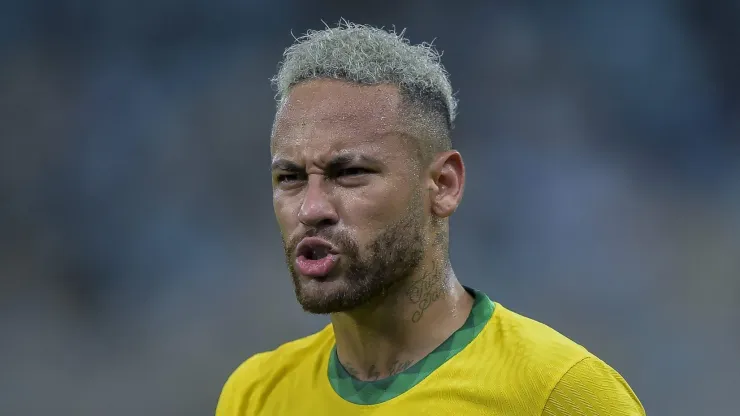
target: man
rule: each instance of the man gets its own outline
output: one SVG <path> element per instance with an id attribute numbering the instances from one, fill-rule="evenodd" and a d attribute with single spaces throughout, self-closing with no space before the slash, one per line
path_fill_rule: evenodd
<path id="1" fill-rule="evenodd" d="M 451 149 L 450 135 L 457 107 L 449 81 L 436 52 L 427 45 L 412 46 L 399 34 L 346 22 L 338 27 L 308 33 L 287 50 L 274 82 L 278 90 L 278 107 L 271 136 L 273 203 L 298 301 L 309 313 L 330 314 L 331 324 L 316 334 L 251 357 L 234 372 L 224 386 L 216 411 L 217 416 L 271 415 L 644 415 L 643 407 L 623 378 L 603 361 L 550 328 L 512 312 L 480 292 L 460 285 L 448 258 L 448 219 L 461 202 L 466 178 L 461 154 Z"/>

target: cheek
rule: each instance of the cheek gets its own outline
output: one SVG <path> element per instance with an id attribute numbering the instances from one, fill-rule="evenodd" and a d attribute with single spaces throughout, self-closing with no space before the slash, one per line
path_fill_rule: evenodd
<path id="1" fill-rule="evenodd" d="M 276 219 L 281 230 L 285 234 L 286 231 L 293 229 L 298 221 L 295 212 L 294 204 L 291 204 L 290 200 L 282 197 L 273 197 L 273 206 Z"/>
<path id="2" fill-rule="evenodd" d="M 360 189 L 349 189 L 340 196 L 341 213 L 345 224 L 366 234 L 372 234 L 394 222 L 407 211 L 408 201 L 408 191 L 400 187 L 384 184 L 380 186 L 371 186 Z"/>

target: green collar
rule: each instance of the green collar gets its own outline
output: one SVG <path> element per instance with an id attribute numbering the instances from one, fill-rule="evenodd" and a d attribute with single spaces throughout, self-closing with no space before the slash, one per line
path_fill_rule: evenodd
<path id="1" fill-rule="evenodd" d="M 373 381 L 360 381 L 351 376 L 341 364 L 337 356 L 336 345 L 331 350 L 328 367 L 328 375 L 330 383 L 336 393 L 344 399 L 352 403 L 362 405 L 372 405 L 382 403 L 398 396 L 409 390 L 424 379 L 449 359 L 453 357 L 470 343 L 481 331 L 492 315 L 494 310 L 494 304 L 484 293 L 465 287 L 475 298 L 472 309 L 465 323 L 438 347 L 428 355 L 412 366 L 402 372 L 384 379 Z"/>

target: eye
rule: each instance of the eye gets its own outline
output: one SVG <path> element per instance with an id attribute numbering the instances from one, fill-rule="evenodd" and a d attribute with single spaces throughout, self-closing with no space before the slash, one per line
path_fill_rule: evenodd
<path id="1" fill-rule="evenodd" d="M 301 175 L 297 173 L 281 173 L 283 174 L 278 174 L 276 177 L 276 182 L 280 184 L 287 184 L 301 180 L 302 180 L 302 175 Z"/>
<path id="2" fill-rule="evenodd" d="M 345 176 L 355 176 L 363 174 L 369 173 L 369 170 L 359 167 L 351 167 L 349 168 L 345 168 L 338 171 L 337 174 L 338 177 Z"/>

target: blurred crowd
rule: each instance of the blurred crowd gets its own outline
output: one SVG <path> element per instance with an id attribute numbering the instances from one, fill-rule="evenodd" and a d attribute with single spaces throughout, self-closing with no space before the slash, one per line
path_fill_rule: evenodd
<path id="1" fill-rule="evenodd" d="M 304 314 L 295 301 L 272 211 L 268 145 L 275 100 L 269 81 L 292 37 L 344 19 L 403 30 L 414 43 L 435 40 L 461 104 L 453 141 L 466 161 L 468 181 L 463 205 L 452 221 L 451 254 L 458 278 L 511 309 L 547 323 L 598 354 L 623 374 L 652 415 L 733 414 L 740 375 L 740 5 L 738 1 L 663 0 L 604 2 L 378 1 L 352 4 L 337 1 L 255 0 L 155 0 L 150 2 L 11 0 L 0 7 L 0 415 L 211 415 L 222 384 L 233 369 L 250 355 L 321 328 L 328 319 Z"/>

